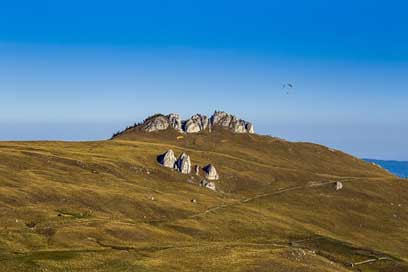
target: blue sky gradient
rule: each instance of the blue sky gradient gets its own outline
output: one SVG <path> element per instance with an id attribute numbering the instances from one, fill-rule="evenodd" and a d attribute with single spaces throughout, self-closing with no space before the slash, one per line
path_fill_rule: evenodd
<path id="1" fill-rule="evenodd" d="M 0 4 L 0 140 L 46 139 L 87 140 L 108 138 L 112 132 L 156 112 L 178 112 L 187 117 L 197 112 L 211 114 L 216 108 L 228 111 L 254 122 L 258 132 L 298 141 L 312 141 L 332 146 L 361 157 L 408 160 L 408 145 L 406 139 L 408 132 L 408 34 L 407 2 L 400 1 L 311 1 L 156 1 L 39 1 L 10 1 Z M 287 95 L 281 85 L 289 81 L 295 86 L 291 94 Z"/>

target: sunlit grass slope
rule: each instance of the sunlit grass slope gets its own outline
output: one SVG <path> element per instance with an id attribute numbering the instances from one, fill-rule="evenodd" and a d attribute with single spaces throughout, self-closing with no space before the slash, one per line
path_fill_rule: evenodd
<path id="1" fill-rule="evenodd" d="M 255 135 L 236 135 L 225 131 L 181 136 L 173 131 L 147 134 L 131 131 L 109 141 L 91 142 L 0 142 L 0 271 L 391 271 L 408 271 L 408 183 L 398 179 L 382 169 L 336 150 L 309 143 L 293 143 L 270 137 Z M 183 175 L 158 165 L 156 156 L 171 148 L 178 154 L 186 151 L 191 157 L 192 163 L 202 166 L 213 163 L 222 177 L 216 182 L 217 193 L 198 186 L 202 177 Z M 345 187 L 337 192 L 333 184 L 340 180 Z"/>

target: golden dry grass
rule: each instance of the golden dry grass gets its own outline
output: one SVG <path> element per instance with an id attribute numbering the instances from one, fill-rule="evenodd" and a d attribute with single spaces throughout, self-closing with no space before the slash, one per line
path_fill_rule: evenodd
<path id="1" fill-rule="evenodd" d="M 89 142 L 0 142 L 0 271 L 297 271 L 408 271 L 408 183 L 395 177 L 379 168 L 338 151 L 310 143 L 292 143 L 270 137 L 255 135 L 234 135 L 225 131 L 181 137 L 173 131 L 148 134 L 131 131 L 111 141 Z M 184 151 L 191 156 L 193 164 L 203 165 L 212 162 L 222 177 L 217 183 L 218 193 L 197 186 L 201 178 L 182 174 L 159 166 L 155 157 L 170 148 L 178 154 Z M 381 257 L 387 259 L 352 267 L 352 263 Z M 342 181 L 345 189 L 336 192 L 331 181 Z"/>

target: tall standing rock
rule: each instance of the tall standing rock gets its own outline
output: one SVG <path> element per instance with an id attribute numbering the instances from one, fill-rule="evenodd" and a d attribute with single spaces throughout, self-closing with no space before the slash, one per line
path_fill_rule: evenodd
<path id="1" fill-rule="evenodd" d="M 198 133 L 198 132 L 206 130 L 208 126 L 209 122 L 208 116 L 197 114 L 195 115 L 194 115 L 189 119 L 184 122 L 183 130 L 187 133 Z"/>
<path id="2" fill-rule="evenodd" d="M 191 172 L 191 164 L 190 155 L 189 157 L 186 153 L 182 153 L 177 160 L 176 164 L 179 171 L 184 174 L 190 174 Z"/>
<path id="3" fill-rule="evenodd" d="M 169 121 L 170 126 L 176 130 L 180 132 L 183 132 L 182 127 L 182 122 L 179 114 L 173 113 L 172 113 L 167 116 L 167 117 Z"/>
<path id="4" fill-rule="evenodd" d="M 211 163 L 202 169 L 204 170 L 206 179 L 211 180 L 218 180 L 219 178 L 219 176 L 215 168 Z"/>
<path id="5" fill-rule="evenodd" d="M 174 168 L 176 162 L 176 158 L 173 151 L 171 149 L 169 150 L 160 156 L 159 157 L 159 162 L 162 166 L 170 168 Z"/>

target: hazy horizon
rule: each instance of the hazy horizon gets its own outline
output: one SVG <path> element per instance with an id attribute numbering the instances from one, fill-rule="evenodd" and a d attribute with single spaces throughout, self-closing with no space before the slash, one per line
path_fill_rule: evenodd
<path id="1" fill-rule="evenodd" d="M 374 132 L 377 128 L 375 126 L 357 127 L 352 128 L 346 125 L 340 126 L 340 128 L 351 132 L 347 135 L 338 135 L 338 126 L 327 126 L 323 127 L 314 125 L 304 126 L 278 123 L 269 128 L 259 123 L 255 123 L 256 133 L 282 138 L 290 141 L 301 142 L 310 142 L 324 145 L 341 150 L 357 157 L 364 158 L 386 160 L 408 161 L 408 157 L 398 155 L 399 151 L 391 150 L 386 146 L 381 146 L 382 137 L 371 137 L 369 141 L 361 137 L 361 131 L 365 131 L 369 130 Z M 8 124 L 4 123 L 0 124 L 3 128 L 0 138 L 1 141 L 91 141 L 105 140 L 110 138 L 114 132 L 124 129 L 125 127 L 134 123 L 142 121 L 146 116 L 133 121 L 121 121 L 105 123 L 24 123 Z M 400 137 L 398 131 L 391 132 L 388 128 L 384 128 L 390 132 L 388 136 L 390 140 Z M 377 144 L 377 148 L 372 150 L 369 147 Z M 406 151 L 407 146 L 403 145 L 401 148 Z"/>
<path id="2" fill-rule="evenodd" d="M 225 110 L 254 123 L 257 132 L 296 141 L 309 141 L 331 146 L 360 157 L 395 160 L 408 160 L 406 135 L 408 135 L 408 76 L 408 39 L 406 32 L 408 21 L 405 12 L 408 4 L 397 0 L 393 5 L 380 1 L 345 1 L 334 3 L 321 0 L 312 3 L 303 1 L 258 1 L 248 5 L 246 1 L 207 1 L 203 3 L 156 1 L 145 3 L 125 1 L 115 5 L 104 1 L 92 1 L 80 2 L 75 0 L 68 3 L 57 3 L 53 1 L 39 1 L 22 5 L 10 2 L 1 4 L 0 15 L 0 126 L 0 140 L 95 140 L 109 138 L 112 133 L 155 112 L 178 112 L 186 117 L 198 112 L 210 115 L 215 109 Z M 287 83 L 295 85 L 288 95 L 282 85 Z"/>

